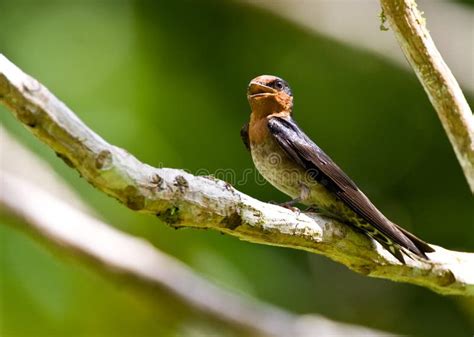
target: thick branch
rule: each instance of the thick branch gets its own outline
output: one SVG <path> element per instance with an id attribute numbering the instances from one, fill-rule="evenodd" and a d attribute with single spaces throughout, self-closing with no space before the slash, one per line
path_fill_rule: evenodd
<path id="1" fill-rule="evenodd" d="M 456 80 L 437 49 L 425 25 L 425 21 L 418 9 L 415 0 L 380 0 L 385 16 L 388 20 L 405 55 L 417 75 L 438 115 L 453 147 L 472 192 L 474 193 L 474 118 L 471 110 Z"/>
<path id="2" fill-rule="evenodd" d="M 91 216 L 92 211 L 51 168 L 48 164 L 15 140 L 6 130 L 0 127 L 0 143 L 2 147 L 2 159 L 0 163 L 0 185 L 4 194 L 0 194 L 0 215 L 4 215 L 13 220 L 11 224 L 14 228 L 23 229 L 53 251 L 61 251 L 61 257 L 71 257 L 112 280 L 116 279 L 121 285 L 125 284 L 144 293 L 146 299 L 156 304 L 151 310 L 163 310 L 161 317 L 165 316 L 171 325 L 170 319 L 176 320 L 178 324 L 187 324 L 191 319 L 201 319 L 205 316 L 207 324 L 212 324 L 220 333 L 223 327 L 244 336 L 284 336 L 345 335 L 384 336 L 382 332 L 347 324 L 334 322 L 317 315 L 296 315 L 257 300 L 234 294 L 205 280 L 181 262 L 167 255 L 143 240 L 121 232 Z M 134 259 L 139 263 L 125 263 Z"/>
<path id="3" fill-rule="evenodd" d="M 242 336 L 290 336 L 345 335 L 385 336 L 382 332 L 342 323 L 337 323 L 315 315 L 298 316 L 272 306 L 231 293 L 212 284 L 199 276 L 181 262 L 161 252 L 145 241 L 121 232 L 108 225 L 77 210 L 34 185 L 5 172 L 1 172 L 1 183 L 3 192 L 0 196 L 0 208 L 9 215 L 21 220 L 21 226 L 51 249 L 60 251 L 67 256 L 76 259 L 108 277 L 139 291 L 144 292 L 147 298 L 156 303 L 174 317 L 191 316 L 204 317 L 217 324 L 219 330 L 222 326 Z M 52 208 L 55 212 L 44 212 Z"/>
<path id="4" fill-rule="evenodd" d="M 109 144 L 86 126 L 60 101 L 38 82 L 24 73 L 4 57 L 0 57 L 0 99 L 35 136 L 48 145 L 69 165 L 77 169 L 84 178 L 101 191 L 115 198 L 133 210 L 158 216 L 162 220 L 172 226 L 211 228 L 253 242 L 295 248 L 325 255 L 362 274 L 421 285 L 443 294 L 474 295 L 474 254 L 454 252 L 436 247 L 436 253 L 430 254 L 431 262 L 415 258 L 402 265 L 378 245 L 348 227 L 314 214 L 306 213 L 297 214 L 284 208 L 260 202 L 236 190 L 225 182 L 210 177 L 194 176 L 181 170 L 164 168 L 158 169 L 142 163 L 125 151 Z"/>

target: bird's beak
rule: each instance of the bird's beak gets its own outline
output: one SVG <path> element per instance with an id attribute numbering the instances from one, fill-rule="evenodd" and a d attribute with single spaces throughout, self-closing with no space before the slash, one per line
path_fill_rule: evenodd
<path id="1" fill-rule="evenodd" d="M 249 86 L 248 89 L 248 97 L 255 97 L 273 95 L 277 93 L 277 90 L 274 89 L 261 83 L 254 81 L 252 81 Z"/>

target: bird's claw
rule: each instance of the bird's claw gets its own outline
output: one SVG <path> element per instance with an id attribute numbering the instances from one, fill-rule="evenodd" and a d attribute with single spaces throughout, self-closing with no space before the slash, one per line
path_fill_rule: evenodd
<path id="1" fill-rule="evenodd" d="M 295 203 L 294 202 L 292 199 L 291 201 L 280 203 L 273 201 L 269 201 L 268 203 L 282 207 L 283 207 L 290 210 L 294 212 L 298 215 L 302 212 L 301 211 L 298 207 L 291 206 Z"/>
<path id="2" fill-rule="evenodd" d="M 288 205 L 280 205 L 280 206 L 290 210 L 294 212 L 297 216 L 300 215 L 301 211 L 298 207 L 296 207 Z"/>

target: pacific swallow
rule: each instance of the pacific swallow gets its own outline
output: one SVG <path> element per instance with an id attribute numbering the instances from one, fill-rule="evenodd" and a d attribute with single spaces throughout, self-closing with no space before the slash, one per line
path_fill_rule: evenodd
<path id="1" fill-rule="evenodd" d="M 428 244 L 406 230 L 393 223 L 380 212 L 359 188 L 301 129 L 293 119 L 293 94 L 287 82 L 275 76 L 263 75 L 252 80 L 248 87 L 247 96 L 251 109 L 250 122 L 244 125 L 241 131 L 242 140 L 251 154 L 254 164 L 262 176 L 275 187 L 293 199 L 285 204 L 286 206 L 300 203 L 315 208 L 320 212 L 354 228 L 364 233 L 378 242 L 402 263 L 406 263 L 402 254 L 409 252 L 428 260 L 426 253 L 435 251 Z"/>

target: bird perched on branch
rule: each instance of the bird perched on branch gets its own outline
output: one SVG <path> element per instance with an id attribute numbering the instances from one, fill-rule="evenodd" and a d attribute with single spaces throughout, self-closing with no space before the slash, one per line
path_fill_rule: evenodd
<path id="1" fill-rule="evenodd" d="M 401 262 L 405 263 L 402 253 L 410 252 L 420 257 L 427 259 L 426 253 L 435 251 L 429 245 L 409 232 L 393 223 L 382 214 L 346 174 L 303 132 L 292 118 L 293 106 L 293 96 L 291 90 L 285 81 L 275 76 L 263 75 L 252 80 L 249 85 L 247 95 L 252 110 L 249 123 L 242 128 L 241 135 L 245 145 L 250 150 L 254 164 L 263 177 L 278 189 L 293 199 L 281 205 L 288 207 L 299 203 L 315 208 L 323 214 L 334 218 L 361 231 L 378 242 Z"/>

